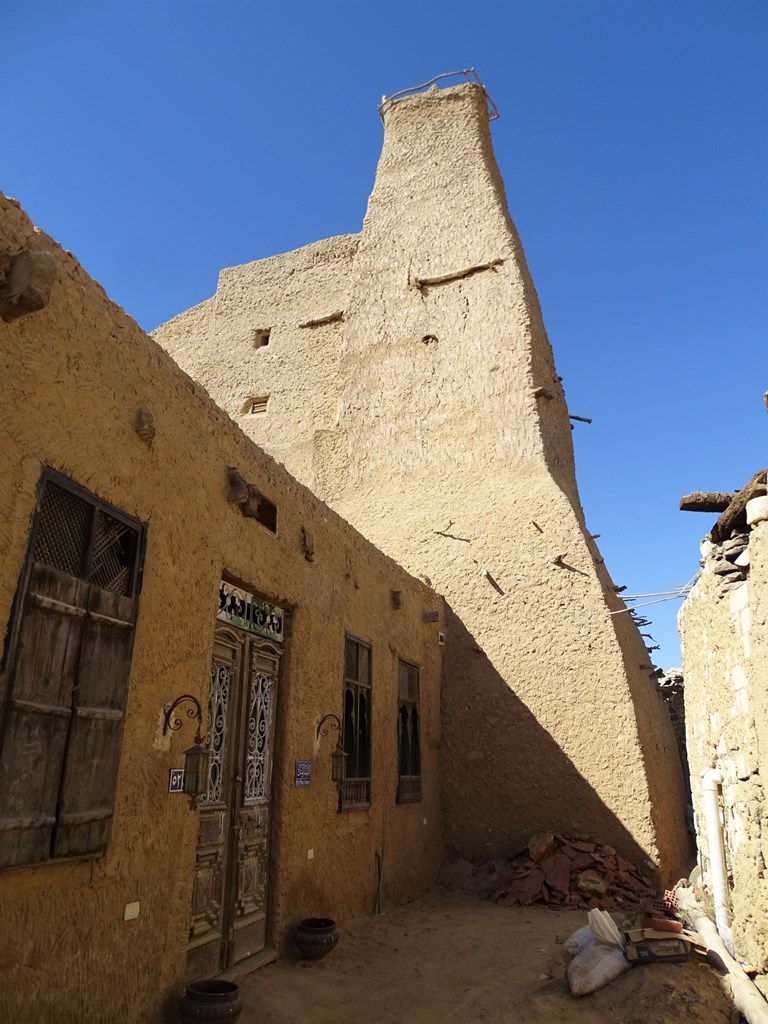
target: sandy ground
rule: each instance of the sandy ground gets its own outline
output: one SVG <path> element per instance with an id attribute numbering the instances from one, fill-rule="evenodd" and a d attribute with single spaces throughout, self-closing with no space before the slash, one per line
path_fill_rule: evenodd
<path id="1" fill-rule="evenodd" d="M 240 979 L 244 1005 L 240 1024 L 427 1024 L 450 1021 L 466 1024 L 645 1024 L 733 1024 L 740 1020 L 716 971 L 693 954 L 688 963 L 635 967 L 601 991 L 578 999 L 569 995 L 560 943 L 586 922 L 586 912 L 504 907 L 476 897 L 437 890 L 405 906 L 343 926 L 336 950 L 325 960 L 306 968 L 299 960 L 286 959 Z"/>

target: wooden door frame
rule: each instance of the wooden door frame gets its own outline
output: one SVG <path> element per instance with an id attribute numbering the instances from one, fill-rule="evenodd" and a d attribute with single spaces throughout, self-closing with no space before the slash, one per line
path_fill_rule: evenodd
<path id="1" fill-rule="evenodd" d="M 260 804 L 245 804 L 245 773 L 247 766 L 246 746 L 250 707 L 251 688 L 254 678 L 254 658 L 261 650 L 268 659 L 274 661 L 274 703 L 271 709 L 267 747 L 269 755 L 266 765 L 265 795 L 262 804 L 266 809 L 266 835 L 264 849 L 265 890 L 263 907 L 264 923 L 264 949 L 269 939 L 273 900 L 272 822 L 275 811 L 274 765 L 280 683 L 280 668 L 284 652 L 283 644 L 221 620 L 215 623 L 211 665 L 216 664 L 216 646 L 220 640 L 238 651 L 232 662 L 236 672 L 229 698 L 225 728 L 224 755 L 221 765 L 222 802 L 224 806 L 221 841 L 222 851 L 222 871 L 220 923 L 218 945 L 219 950 L 217 974 L 248 958 L 248 953 L 235 962 L 237 935 L 237 904 L 239 895 L 243 813 L 248 807 L 257 808 Z M 192 905 L 197 877 L 199 839 L 195 847 L 195 869 L 190 897 Z M 188 952 L 205 947 L 206 943 L 191 947 L 188 934 Z M 190 972 L 188 959 L 188 979 L 198 975 L 196 971 Z"/>

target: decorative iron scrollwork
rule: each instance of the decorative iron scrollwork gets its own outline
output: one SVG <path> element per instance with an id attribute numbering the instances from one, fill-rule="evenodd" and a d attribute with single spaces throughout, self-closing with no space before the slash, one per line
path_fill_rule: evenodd
<path id="1" fill-rule="evenodd" d="M 268 748 L 272 710 L 273 680 L 263 673 L 259 673 L 252 678 L 250 689 L 248 721 L 247 726 L 244 800 L 251 802 L 263 799 L 266 794 L 267 776 L 266 772 L 269 754 Z"/>
<path id="2" fill-rule="evenodd" d="M 206 743 L 211 752 L 211 757 L 207 789 L 202 799 L 204 803 L 219 803 L 224 799 L 223 787 L 224 781 L 223 777 L 227 722 L 229 705 L 231 674 L 226 665 L 214 662 L 211 669 L 210 692 Z"/>
<path id="3" fill-rule="evenodd" d="M 316 731 L 316 736 L 329 736 L 329 728 L 337 732 L 341 732 L 341 722 L 339 716 L 333 713 L 329 713 L 322 718 L 318 724 Z M 326 721 L 330 724 L 325 725 Z"/>
<path id="4" fill-rule="evenodd" d="M 185 713 L 188 718 L 198 720 L 198 727 L 195 739 L 195 743 L 202 744 L 202 710 L 199 702 L 196 697 L 190 694 L 183 694 L 177 698 L 164 708 L 164 715 L 163 736 L 169 731 L 178 731 L 181 727 L 183 721 L 179 718 L 171 718 L 173 712 L 179 704 L 185 701 L 190 701 L 194 706 L 187 709 Z"/>

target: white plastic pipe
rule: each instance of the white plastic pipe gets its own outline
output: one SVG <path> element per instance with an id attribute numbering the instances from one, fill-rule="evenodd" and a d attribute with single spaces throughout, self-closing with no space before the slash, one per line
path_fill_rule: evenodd
<path id="1" fill-rule="evenodd" d="M 768 1024 L 768 1005 L 760 992 L 727 950 L 715 927 L 697 903 L 691 888 L 677 888 L 676 892 L 681 910 L 687 914 L 691 921 L 694 931 L 697 932 L 704 944 L 719 955 L 726 969 L 735 1006 L 746 1019 L 749 1024 Z"/>
<path id="2" fill-rule="evenodd" d="M 728 905 L 728 890 L 723 832 L 718 795 L 718 790 L 722 783 L 722 774 L 719 769 L 709 768 L 702 773 L 702 805 L 705 821 L 714 907 L 714 913 L 717 930 L 727 948 L 733 953 L 733 945 L 730 915 Z"/>

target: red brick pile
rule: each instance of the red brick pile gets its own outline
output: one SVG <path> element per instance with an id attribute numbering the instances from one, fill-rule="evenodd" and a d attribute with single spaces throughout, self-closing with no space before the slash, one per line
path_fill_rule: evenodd
<path id="1" fill-rule="evenodd" d="M 611 910 L 640 907 L 642 897 L 655 896 L 656 888 L 652 880 L 610 846 L 582 834 L 569 835 L 549 832 L 532 837 L 527 850 L 510 861 L 507 869 L 499 873 L 499 882 L 491 898 L 499 903 L 528 905 L 538 902 L 553 906 L 592 908 Z"/>

